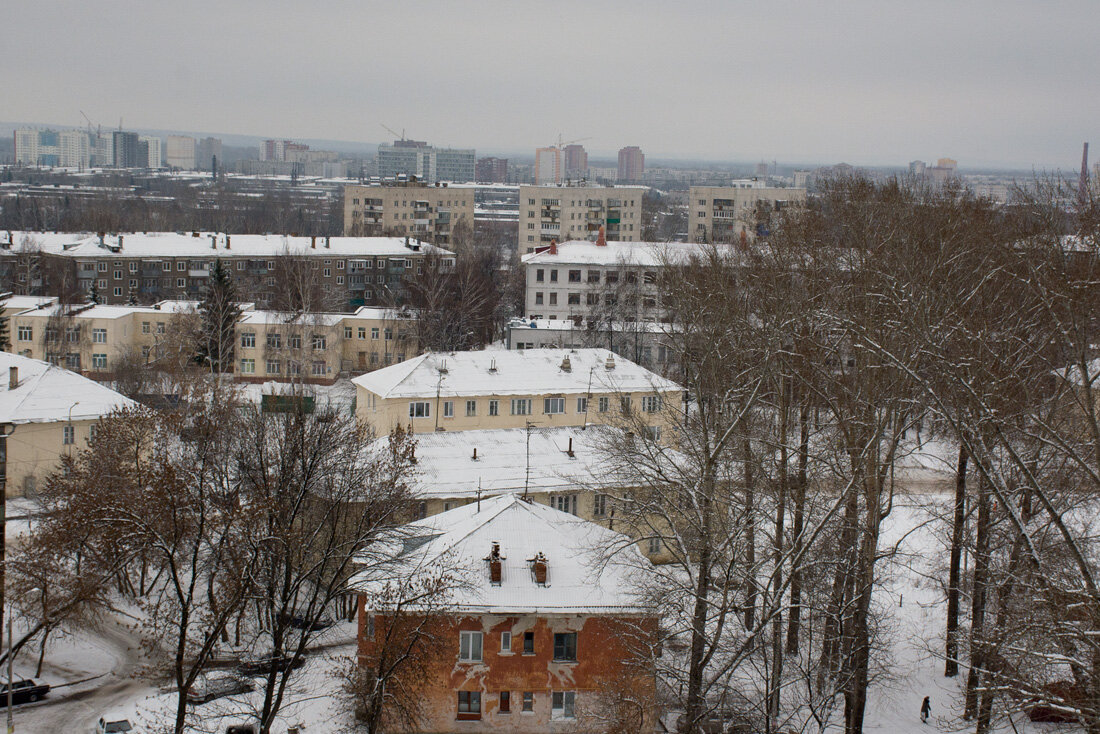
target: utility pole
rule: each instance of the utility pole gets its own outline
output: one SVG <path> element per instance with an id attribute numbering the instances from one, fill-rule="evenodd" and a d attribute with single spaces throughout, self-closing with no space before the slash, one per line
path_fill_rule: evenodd
<path id="1" fill-rule="evenodd" d="M 2 635 L 5 597 L 6 573 L 6 492 L 7 472 L 7 439 L 14 431 L 14 424 L 6 422 L 0 424 L 0 635 Z M 9 638 L 10 636 L 10 617 L 9 619 Z M 13 375 L 16 368 L 12 367 Z"/>

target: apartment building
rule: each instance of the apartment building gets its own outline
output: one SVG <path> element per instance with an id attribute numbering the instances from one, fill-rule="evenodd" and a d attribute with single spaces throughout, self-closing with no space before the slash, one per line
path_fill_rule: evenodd
<path id="1" fill-rule="evenodd" d="M 194 170 L 196 162 L 196 140 L 190 136 L 174 135 L 168 135 L 165 140 L 165 164 L 170 168 L 186 170 Z"/>
<path id="2" fill-rule="evenodd" d="M 662 308 L 659 281 L 662 269 L 704 252 L 698 244 L 682 243 L 662 243 L 604 240 L 598 237 L 596 242 L 577 240 L 558 243 L 522 257 L 526 275 L 525 309 L 528 319 L 571 320 L 577 323 L 638 322 L 666 321 L 667 315 Z"/>
<path id="3" fill-rule="evenodd" d="M 364 568 L 350 583 L 359 596 L 358 662 L 369 670 L 383 640 L 391 639 L 411 615 L 413 624 L 422 626 L 431 647 L 416 652 L 427 661 L 415 685 L 421 696 L 420 719 L 409 732 L 594 732 L 607 730 L 605 689 L 609 686 L 637 701 L 655 701 L 654 674 L 631 651 L 631 644 L 657 634 L 657 619 L 636 600 L 636 573 L 648 571 L 649 563 L 620 533 L 510 493 L 451 510 L 405 526 L 390 544 L 397 549 L 393 558 Z M 401 617 L 397 616 L 391 581 L 398 574 L 419 589 L 442 567 L 456 570 L 456 589 L 444 599 L 401 600 Z M 598 584 L 591 577 L 600 548 L 624 547 L 611 562 L 600 564 Z M 637 731 L 653 731 L 655 707 L 644 707 Z M 389 685 L 401 687 L 400 678 Z"/>
<path id="4" fill-rule="evenodd" d="M 89 166 L 93 159 L 94 135 L 84 130 L 41 130 L 30 128 L 23 128 L 13 131 L 15 160 L 17 164 L 40 166 L 85 168 Z"/>
<path id="5" fill-rule="evenodd" d="M 322 313 L 303 314 L 255 310 L 251 304 L 242 304 L 242 313 L 235 327 L 234 342 L 235 351 L 234 378 L 243 382 L 285 381 L 330 384 L 342 374 L 360 373 L 402 361 L 417 351 L 415 315 L 408 311 L 362 307 L 352 314 Z M 124 363 L 154 364 L 171 350 L 180 348 L 180 342 L 191 329 L 185 321 L 197 319 L 198 302 L 165 301 L 150 307 L 98 305 L 60 305 L 53 299 L 7 312 L 13 353 L 42 360 L 98 380 L 111 380 Z M 16 295 L 8 302 L 30 300 Z"/>
<path id="6" fill-rule="evenodd" d="M 307 283 L 329 310 L 350 311 L 361 306 L 387 306 L 404 301 L 406 282 L 422 274 L 424 258 L 431 252 L 441 256 L 445 268 L 455 264 L 452 252 L 405 237 L 310 237 L 275 235 L 233 235 L 221 233 L 141 233 L 104 235 L 13 232 L 0 242 L 0 288 L 22 294 L 35 294 L 60 290 L 65 284 L 87 294 L 95 284 L 103 303 L 112 305 L 136 302 L 150 304 L 162 300 L 194 300 L 202 297 L 215 261 L 222 260 L 230 269 L 239 291 L 265 309 L 276 304 L 276 294 L 290 282 Z"/>
<path id="7" fill-rule="evenodd" d="M 553 427 L 611 424 L 627 418 L 637 419 L 651 437 L 660 438 L 662 431 L 675 422 L 684 395 L 681 386 L 605 349 L 547 350 L 513 351 L 472 351 L 422 354 L 406 361 L 355 378 L 358 417 L 381 435 L 398 426 L 406 426 L 416 433 L 501 428 Z"/>
<path id="8" fill-rule="evenodd" d="M 537 186 L 521 185 L 519 196 L 519 230 L 518 241 L 521 251 L 529 253 L 554 241 L 587 239 L 595 240 L 603 227 L 607 240 L 632 240 L 643 236 L 642 201 L 646 188 L 639 186 L 621 186 L 553 185 Z"/>
<path id="9" fill-rule="evenodd" d="M 473 228 L 475 208 L 475 188 L 454 186 L 443 184 L 429 185 L 420 181 L 408 181 L 375 186 L 351 185 L 344 188 L 344 235 L 369 236 L 411 236 L 420 240 L 442 244 L 449 244 L 455 227 L 461 220 Z"/>
<path id="10" fill-rule="evenodd" d="M 621 183 L 636 183 L 642 181 L 644 174 L 644 154 L 638 146 L 629 146 L 621 149 L 618 153 L 618 172 L 617 181 Z"/>
<path id="11" fill-rule="evenodd" d="M 75 373 L 41 361 L 6 352 L 0 352 L 0 369 L 6 376 L 6 389 L 0 389 L 0 423 L 10 424 L 14 429 L 6 440 L 6 483 L 5 492 L 6 496 L 34 496 L 43 481 L 60 467 L 61 456 L 79 451 L 86 443 L 96 422 L 102 417 L 118 409 L 137 406 L 134 402 L 114 391 Z"/>
<path id="12" fill-rule="evenodd" d="M 505 346 L 511 350 L 536 349 L 554 349 L 605 348 L 663 376 L 673 377 L 678 369 L 678 343 L 676 326 L 670 323 L 654 322 L 603 322 L 588 321 L 579 325 L 571 319 L 527 319 L 517 318 L 510 321 L 505 328 Z"/>
<path id="13" fill-rule="evenodd" d="M 690 186 L 688 235 L 691 242 L 704 243 L 734 243 L 766 234 L 766 223 L 769 214 L 787 206 L 804 204 L 806 200 L 806 189 L 768 187 L 764 181 L 755 179 L 736 180 L 729 186 L 716 187 L 708 186 Z"/>

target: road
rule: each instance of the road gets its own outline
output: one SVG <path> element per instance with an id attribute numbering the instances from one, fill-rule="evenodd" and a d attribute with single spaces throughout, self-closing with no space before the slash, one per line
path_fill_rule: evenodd
<path id="1" fill-rule="evenodd" d="M 112 620 L 106 620 L 96 632 L 97 640 L 115 660 L 115 664 L 108 674 L 71 688 L 59 687 L 52 691 L 44 701 L 18 708 L 14 717 L 15 731 L 19 734 L 51 734 L 57 732 L 91 732 L 100 716 L 115 706 L 123 705 L 153 690 L 151 683 L 139 677 L 140 667 L 143 662 L 141 648 L 132 631 Z"/>

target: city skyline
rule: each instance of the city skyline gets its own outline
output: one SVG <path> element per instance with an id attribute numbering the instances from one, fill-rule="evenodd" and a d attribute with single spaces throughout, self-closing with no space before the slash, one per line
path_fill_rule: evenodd
<path id="1" fill-rule="evenodd" d="M 705 2 L 676 7 L 615 3 L 559 5 L 548 23 L 544 7 L 416 3 L 436 21 L 417 28 L 416 45 L 397 34 L 362 31 L 400 25 L 410 9 L 358 8 L 322 3 L 300 13 L 293 4 L 231 4 L 128 8 L 121 24 L 101 9 L 65 2 L 14 7 L 8 16 L 12 28 L 50 29 L 51 54 L 41 54 L 35 32 L 13 34 L 9 59 L 30 59 L 8 83 L 5 117 L 78 124 L 81 110 L 108 128 L 121 116 L 142 128 L 205 131 L 261 137 L 379 142 L 388 139 L 384 124 L 441 147 L 471 147 L 487 152 L 531 151 L 558 138 L 585 138 L 589 153 L 600 158 L 628 145 L 639 145 L 649 158 L 903 165 L 911 159 L 951 155 L 965 167 L 1076 168 L 1081 142 L 1096 137 L 1100 98 L 1089 52 L 1095 5 L 1079 2 L 1058 5 L 970 3 L 960 8 L 943 2 L 907 7 L 853 2 L 841 9 L 805 4 L 784 13 L 750 4 Z M 307 53 L 277 53 L 264 29 L 293 27 Z M 554 46 L 529 42 L 541 34 L 555 34 Z M 593 32 L 557 33 L 568 22 Z M 713 43 L 706 38 L 723 27 L 731 31 Z M 128 33 L 130 28 L 157 28 L 157 33 Z"/>

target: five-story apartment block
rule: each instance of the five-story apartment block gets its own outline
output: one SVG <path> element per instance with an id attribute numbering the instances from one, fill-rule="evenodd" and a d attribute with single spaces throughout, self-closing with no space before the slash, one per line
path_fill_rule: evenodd
<path id="1" fill-rule="evenodd" d="M 519 195 L 519 247 L 521 252 L 531 253 L 553 241 L 596 239 L 602 227 L 607 240 L 631 240 L 642 237 L 642 200 L 646 188 L 637 186 L 608 187 L 604 186 L 549 185 L 537 186 L 521 185 Z"/>
<path id="2" fill-rule="evenodd" d="M 462 220 L 472 229 L 474 220 L 475 190 L 471 187 L 460 187 L 443 184 L 430 186 L 421 182 L 411 181 L 375 186 L 352 185 L 345 188 L 344 209 L 344 231 L 346 235 L 357 236 L 408 235 L 424 241 L 445 244 L 450 242 L 455 226 Z"/>

